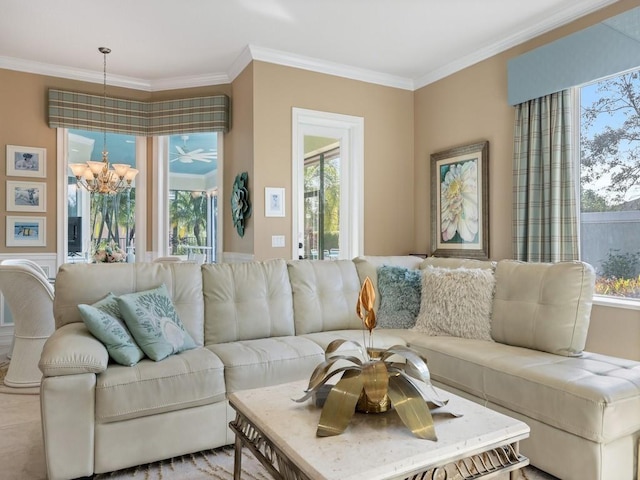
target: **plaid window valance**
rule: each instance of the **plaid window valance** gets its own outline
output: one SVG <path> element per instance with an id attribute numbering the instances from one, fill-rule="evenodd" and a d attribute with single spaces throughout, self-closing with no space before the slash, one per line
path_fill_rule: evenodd
<path id="1" fill-rule="evenodd" d="M 53 128 L 69 128 L 144 136 L 150 136 L 202 132 L 226 132 L 229 128 L 229 96 L 220 95 L 174 100 L 150 102 L 126 100 L 100 96 L 60 90 L 49 89 L 49 126 Z"/>

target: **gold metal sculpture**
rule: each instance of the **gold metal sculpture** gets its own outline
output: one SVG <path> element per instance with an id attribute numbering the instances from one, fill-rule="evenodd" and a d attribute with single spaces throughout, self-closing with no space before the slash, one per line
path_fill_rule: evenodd
<path id="1" fill-rule="evenodd" d="M 444 406 L 448 402 L 441 400 L 431 384 L 429 371 L 426 362 L 418 353 L 403 345 L 396 345 L 385 350 L 373 348 L 372 338 L 377 319 L 373 309 L 375 294 L 371 280 L 367 277 L 362 285 L 355 311 L 369 332 L 369 345 L 366 349 L 356 342 L 341 339 L 330 342 L 325 351 L 325 360 L 317 366 L 312 374 L 304 396 L 296 401 L 303 402 L 319 392 L 331 378 L 341 375 L 340 379 L 330 389 L 323 407 L 317 430 L 318 437 L 342 434 L 356 410 L 368 413 L 380 413 L 393 407 L 404 424 L 419 438 L 437 440 L 434 424 L 430 409 Z M 339 354 L 338 349 L 349 345 L 356 348 L 361 356 Z M 392 356 L 404 357 L 405 363 L 389 361 Z"/>

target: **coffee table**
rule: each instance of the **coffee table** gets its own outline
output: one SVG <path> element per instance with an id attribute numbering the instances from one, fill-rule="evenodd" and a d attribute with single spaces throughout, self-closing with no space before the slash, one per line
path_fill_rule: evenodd
<path id="1" fill-rule="evenodd" d="M 437 409 L 433 413 L 438 442 L 416 438 L 402 423 L 395 411 L 378 414 L 355 414 L 344 433 L 330 437 L 316 437 L 316 430 L 321 410 L 310 401 L 298 404 L 292 400 L 303 395 L 307 382 L 303 381 L 237 392 L 229 394 L 229 402 L 236 412 L 236 419 L 229 424 L 236 436 L 235 449 L 234 479 L 239 479 L 241 472 L 241 451 L 245 445 L 276 479 L 311 480 L 321 479 L 334 480 L 447 479 L 508 478 L 508 474 L 529 464 L 529 460 L 519 453 L 519 441 L 529 436 L 529 427 L 524 423 L 442 390 L 437 390 L 441 397 L 450 399 L 445 411 L 463 413 L 463 417 L 455 418 Z"/>

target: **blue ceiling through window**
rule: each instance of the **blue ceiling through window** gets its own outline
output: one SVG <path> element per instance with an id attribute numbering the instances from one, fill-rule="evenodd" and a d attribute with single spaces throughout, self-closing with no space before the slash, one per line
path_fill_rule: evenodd
<path id="1" fill-rule="evenodd" d="M 205 175 L 217 169 L 217 133 L 194 133 L 169 136 L 169 150 L 170 172 L 178 174 Z M 108 133 L 106 138 L 107 148 L 110 163 L 125 163 L 131 165 L 135 165 L 135 136 L 122 134 Z M 96 132 L 70 129 L 69 132 L 93 141 L 93 147 L 90 160 L 98 161 L 102 160 L 102 152 L 104 144 L 104 132 Z"/>

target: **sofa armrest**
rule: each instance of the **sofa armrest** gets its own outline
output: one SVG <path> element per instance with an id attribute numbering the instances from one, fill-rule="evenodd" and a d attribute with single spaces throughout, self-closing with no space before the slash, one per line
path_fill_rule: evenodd
<path id="1" fill-rule="evenodd" d="M 106 370 L 109 357 L 105 346 L 91 334 L 83 323 L 71 323 L 58 328 L 47 340 L 42 351 L 39 367 L 45 377 L 82 374 L 87 373 L 100 373 Z"/>

